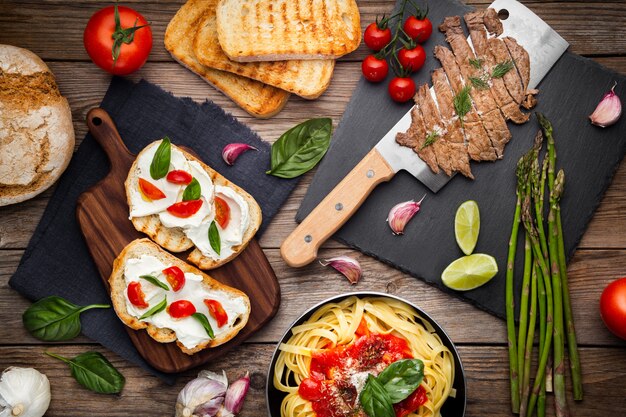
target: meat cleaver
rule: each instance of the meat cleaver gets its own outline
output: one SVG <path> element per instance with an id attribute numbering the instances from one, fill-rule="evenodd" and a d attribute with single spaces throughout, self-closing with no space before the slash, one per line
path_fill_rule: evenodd
<path id="1" fill-rule="evenodd" d="M 315 260 L 319 247 L 351 217 L 378 184 L 390 180 L 399 170 L 405 170 L 415 177 L 436 194 L 451 178 L 444 173 L 434 174 L 412 149 L 397 144 L 395 139 L 398 132 L 405 132 L 411 124 L 411 111 L 408 111 L 376 145 L 319 204 L 286 239 L 281 246 L 281 255 L 287 264 L 293 267 L 303 266 Z M 510 36 L 516 39 L 528 52 L 530 60 L 530 76 L 529 89 L 535 88 L 566 50 L 569 44 L 547 24 L 526 7 L 515 0 L 496 0 L 489 6 L 499 11 L 499 15 L 508 17 L 502 20 L 503 30 L 501 37 Z"/>

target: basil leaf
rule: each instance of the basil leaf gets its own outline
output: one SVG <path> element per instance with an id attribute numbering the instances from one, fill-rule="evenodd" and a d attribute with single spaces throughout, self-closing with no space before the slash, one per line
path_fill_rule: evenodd
<path id="1" fill-rule="evenodd" d="M 325 154 L 329 146 L 332 130 L 332 120 L 329 118 L 319 118 L 306 121 L 286 131 L 271 147 L 271 169 L 265 173 L 284 178 L 294 178 L 303 174 L 312 169 L 321 159 Z"/>
<path id="2" fill-rule="evenodd" d="M 139 316 L 139 320 L 142 320 L 152 316 L 162 311 L 166 308 L 167 304 L 167 299 L 165 296 L 164 300 L 157 304 L 152 308 L 146 312 L 140 317 Z"/>
<path id="3" fill-rule="evenodd" d="M 57 296 L 51 296 L 42 299 L 34 303 L 24 312 L 22 317 L 25 328 L 32 336 L 44 341 L 63 341 L 72 339 L 78 336 L 81 330 L 81 325 L 79 317 L 81 312 L 94 308 L 110 308 L 110 305 L 99 305 L 95 304 L 86 306 L 79 306 Z"/>
<path id="4" fill-rule="evenodd" d="M 188 184 L 183 193 L 182 199 L 183 201 L 196 200 L 200 199 L 201 193 L 201 187 L 197 179 L 194 177 L 190 183 Z"/>
<path id="5" fill-rule="evenodd" d="M 422 361 L 418 359 L 408 359 L 397 361 L 391 364 L 378 375 L 377 380 L 383 386 L 390 396 L 392 403 L 395 404 L 405 399 L 410 395 L 418 388 L 422 381 L 424 376 L 424 365 Z"/>
<path id="6" fill-rule="evenodd" d="M 79 355 L 72 359 L 70 359 L 48 352 L 44 352 L 50 356 L 59 359 L 66 363 L 70 366 L 71 373 L 78 383 L 90 390 L 97 393 L 112 394 L 121 392 L 125 384 L 125 378 L 103 355 L 98 352 L 89 351 Z"/>
<path id="7" fill-rule="evenodd" d="M 154 285 L 159 287 L 167 291 L 169 291 L 169 287 L 164 283 L 159 280 L 155 277 L 150 275 L 141 275 L 139 278 L 143 279 L 149 282 Z"/>
<path id="8" fill-rule="evenodd" d="M 395 417 L 395 413 L 390 396 L 380 382 L 369 373 L 367 381 L 359 397 L 359 400 L 364 410 L 369 417 Z"/>
<path id="9" fill-rule="evenodd" d="M 168 172 L 171 158 L 171 144 L 170 139 L 166 136 L 162 141 L 154 155 L 150 167 L 150 174 L 153 179 L 157 180 L 166 176 Z"/>
<path id="10" fill-rule="evenodd" d="M 193 316 L 197 321 L 201 323 L 210 338 L 213 339 L 215 338 L 213 330 L 207 318 L 204 314 L 195 312 L 197 313 L 192 314 L 192 318 Z"/>
<path id="11" fill-rule="evenodd" d="M 219 231 L 217 228 L 215 221 L 212 221 L 208 231 L 208 236 L 210 244 L 213 250 L 219 255 L 220 255 L 221 247 L 221 241 Z"/>

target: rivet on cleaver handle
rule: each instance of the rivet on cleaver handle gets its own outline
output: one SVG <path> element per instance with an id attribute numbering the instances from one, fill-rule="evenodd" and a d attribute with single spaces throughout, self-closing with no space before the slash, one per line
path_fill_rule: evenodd
<path id="1" fill-rule="evenodd" d="M 355 167 L 322 201 L 285 240 L 281 246 L 281 255 L 287 264 L 293 267 L 300 267 L 308 264 L 316 259 L 319 247 L 347 221 L 363 203 L 367 197 L 378 184 L 389 180 L 394 176 L 395 172 L 383 158 L 376 148 L 373 148 Z"/>

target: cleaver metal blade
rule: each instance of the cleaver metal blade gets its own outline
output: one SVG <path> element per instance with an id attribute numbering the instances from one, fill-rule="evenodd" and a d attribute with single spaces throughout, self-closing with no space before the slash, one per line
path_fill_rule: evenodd
<path id="1" fill-rule="evenodd" d="M 395 140 L 397 133 L 406 131 L 410 127 L 412 107 L 374 147 L 319 204 L 285 240 L 281 246 L 281 255 L 287 264 L 294 267 L 304 266 L 315 259 L 320 246 L 347 221 L 379 183 L 390 180 L 398 171 L 405 170 L 414 176 L 435 193 L 443 187 L 451 178 L 444 173 L 434 174 L 412 149 L 398 145 Z M 489 6 L 508 16 L 503 22 L 503 36 L 513 36 L 529 53 L 531 74 L 529 88 L 536 87 L 568 47 L 568 43 L 531 11 L 515 0 L 497 0 Z"/>

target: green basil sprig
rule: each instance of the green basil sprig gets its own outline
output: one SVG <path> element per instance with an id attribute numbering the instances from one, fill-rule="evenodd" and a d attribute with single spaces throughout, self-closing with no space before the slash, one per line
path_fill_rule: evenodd
<path id="1" fill-rule="evenodd" d="M 392 401 L 388 393 L 380 382 L 370 374 L 364 387 L 360 395 L 359 400 L 366 414 L 371 417 L 395 417 L 395 414 Z"/>
<path id="2" fill-rule="evenodd" d="M 150 174 L 153 179 L 157 180 L 166 176 L 169 170 L 170 163 L 171 157 L 171 144 L 170 139 L 166 136 L 162 141 L 154 155 L 150 167 Z"/>
<path id="3" fill-rule="evenodd" d="M 24 312 L 22 317 L 24 326 L 29 333 L 40 340 L 47 341 L 63 341 L 72 339 L 78 336 L 81 330 L 81 325 L 79 316 L 84 311 L 95 308 L 110 308 L 110 305 L 104 305 L 96 304 L 85 306 L 79 306 L 57 296 L 51 296 L 42 299 L 34 303 Z"/>
<path id="4" fill-rule="evenodd" d="M 139 316 L 139 320 L 143 320 L 152 316 L 162 311 L 166 308 L 167 304 L 167 299 L 168 298 L 164 297 L 163 301 L 162 301 L 146 312 L 140 317 Z"/>
<path id="5" fill-rule="evenodd" d="M 115 394 L 121 392 L 125 384 L 125 378 L 103 355 L 98 352 L 89 351 L 79 355 L 72 359 L 69 359 L 50 352 L 45 353 L 68 364 L 70 368 L 72 376 L 76 379 L 79 384 L 92 391 L 97 393 L 110 394 Z"/>
<path id="6" fill-rule="evenodd" d="M 164 283 L 156 278 L 156 277 L 149 275 L 141 275 L 139 278 L 143 279 L 149 282 L 154 285 L 159 287 L 167 291 L 169 291 L 169 287 Z"/>
<path id="7" fill-rule="evenodd" d="M 407 398 L 418 388 L 422 381 L 424 376 L 424 365 L 422 361 L 418 359 L 406 359 L 397 361 L 391 364 L 378 375 L 376 379 L 382 384 L 389 395 L 393 403 L 395 404 Z"/>
<path id="8" fill-rule="evenodd" d="M 200 199 L 201 193 L 201 187 L 197 179 L 194 177 L 190 183 L 186 187 L 183 193 L 182 200 L 185 201 L 196 200 Z"/>
<path id="9" fill-rule="evenodd" d="M 207 318 L 204 314 L 195 312 L 197 313 L 192 314 L 192 318 L 193 316 L 204 328 L 210 338 L 213 339 L 215 338 L 213 330 Z"/>
<path id="10" fill-rule="evenodd" d="M 219 255 L 220 255 L 221 249 L 221 240 L 220 236 L 219 231 L 217 228 L 215 221 L 212 221 L 209 228 L 208 232 L 208 236 L 210 244 L 213 250 Z"/>
<path id="11" fill-rule="evenodd" d="M 308 120 L 286 131 L 271 147 L 271 169 L 265 173 L 284 178 L 294 178 L 303 174 L 312 169 L 321 159 L 325 154 L 329 146 L 332 130 L 332 120 L 329 118 L 318 118 Z"/>

